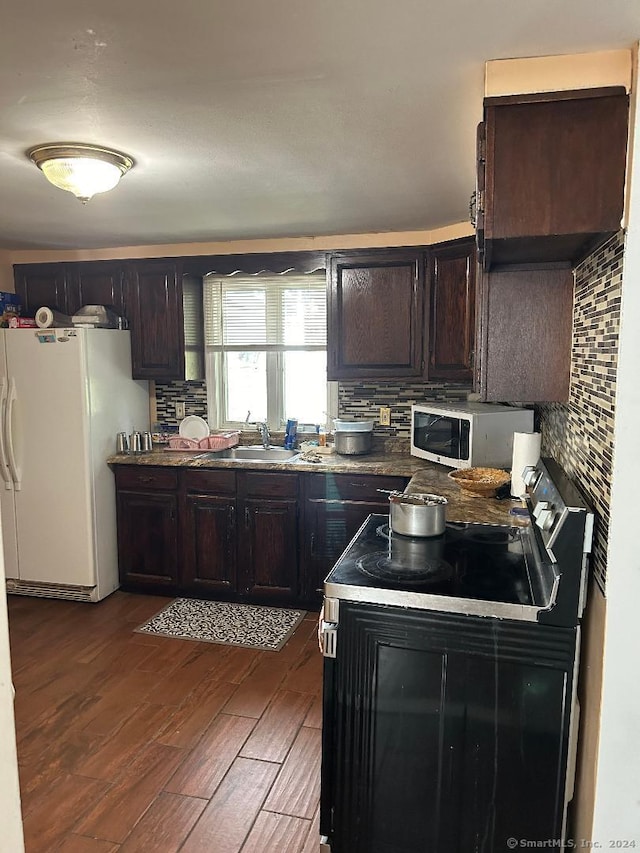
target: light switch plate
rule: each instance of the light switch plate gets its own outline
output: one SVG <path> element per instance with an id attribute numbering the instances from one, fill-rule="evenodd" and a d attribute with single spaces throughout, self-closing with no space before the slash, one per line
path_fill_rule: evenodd
<path id="1" fill-rule="evenodd" d="M 381 406 L 379 410 L 379 422 L 380 426 L 390 426 L 391 416 L 391 408 L 387 407 Z"/>
<path id="2" fill-rule="evenodd" d="M 176 419 L 183 419 L 185 416 L 185 402 L 176 402 L 175 407 Z"/>

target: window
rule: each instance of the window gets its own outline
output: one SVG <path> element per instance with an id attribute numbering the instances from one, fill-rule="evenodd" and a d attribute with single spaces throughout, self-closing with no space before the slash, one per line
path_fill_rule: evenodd
<path id="1" fill-rule="evenodd" d="M 326 425 L 336 408 L 334 383 L 327 383 L 326 324 L 326 285 L 324 271 L 309 274 L 289 273 L 280 275 L 236 276 L 222 278 L 211 275 L 204 278 L 204 311 L 206 367 L 209 418 L 212 426 L 222 428 L 241 425 L 248 418 L 251 422 L 266 421 L 272 429 L 281 429 L 289 417 L 295 417 L 302 423 Z"/>

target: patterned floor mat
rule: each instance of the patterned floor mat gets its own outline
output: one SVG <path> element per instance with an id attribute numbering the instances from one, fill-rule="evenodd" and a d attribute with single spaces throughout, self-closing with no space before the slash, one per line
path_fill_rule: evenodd
<path id="1" fill-rule="evenodd" d="M 137 628 L 136 632 L 212 643 L 227 644 L 272 651 L 279 651 L 305 616 L 306 611 L 192 599 L 178 598 L 170 603 L 149 620 Z"/>

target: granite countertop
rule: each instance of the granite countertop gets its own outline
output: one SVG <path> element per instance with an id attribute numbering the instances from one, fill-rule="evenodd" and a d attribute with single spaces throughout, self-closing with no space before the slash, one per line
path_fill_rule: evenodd
<path id="1" fill-rule="evenodd" d="M 508 514 L 512 507 L 523 505 L 519 500 L 501 500 L 472 497 L 462 494 L 458 486 L 448 478 L 449 468 L 419 459 L 407 453 L 381 451 L 359 456 L 325 455 L 320 462 L 309 462 L 299 457 L 289 462 L 263 462 L 252 460 L 219 459 L 210 453 L 188 453 L 155 449 L 150 453 L 131 455 L 120 454 L 109 457 L 107 461 L 109 465 L 163 466 L 197 468 L 234 468 L 240 470 L 280 471 L 295 473 L 344 473 L 398 476 L 411 478 L 407 489 L 409 493 L 429 492 L 445 496 L 448 500 L 447 517 L 448 521 L 506 524 L 512 525 L 518 523 L 517 518 Z"/>

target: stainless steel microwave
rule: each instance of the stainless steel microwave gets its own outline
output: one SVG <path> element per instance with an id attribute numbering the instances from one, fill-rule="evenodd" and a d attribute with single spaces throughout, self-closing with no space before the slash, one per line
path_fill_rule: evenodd
<path id="1" fill-rule="evenodd" d="M 411 418 L 411 453 L 415 456 L 455 468 L 464 468 L 480 466 L 510 468 L 512 463 L 513 437 L 514 432 L 534 432 L 533 410 L 512 407 L 462 401 L 448 404 L 413 404 Z"/>

